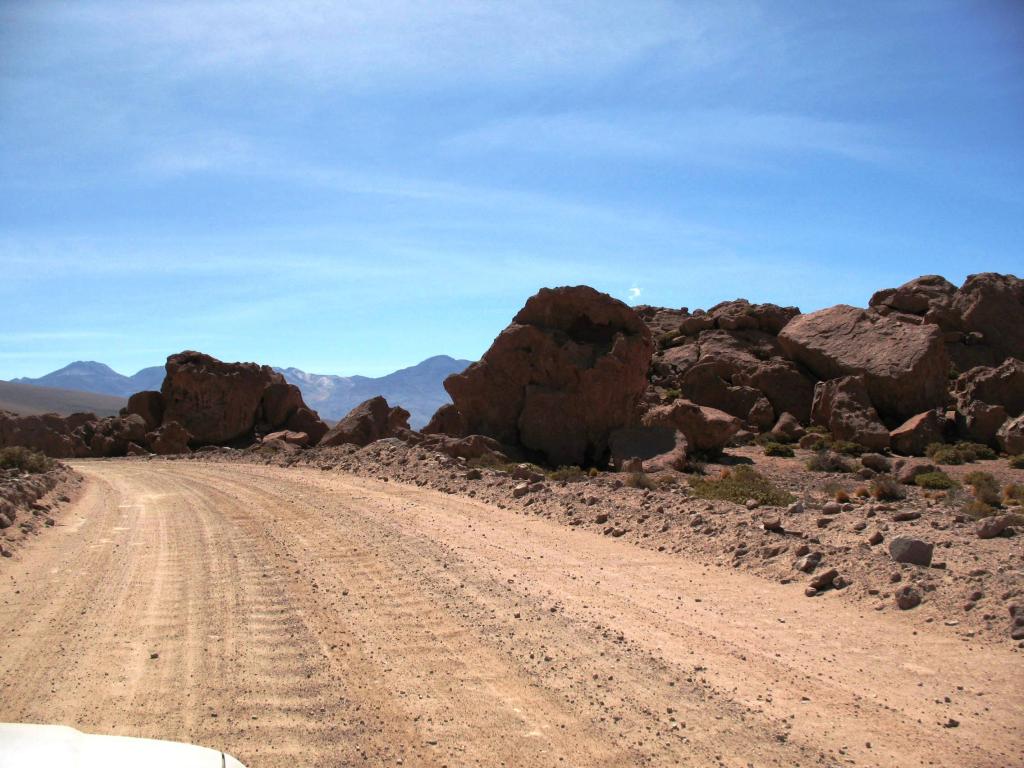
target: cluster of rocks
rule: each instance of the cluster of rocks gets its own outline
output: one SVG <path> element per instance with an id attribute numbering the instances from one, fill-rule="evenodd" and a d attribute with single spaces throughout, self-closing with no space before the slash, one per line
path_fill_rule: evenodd
<path id="1" fill-rule="evenodd" d="M 1014 454 L 1024 450 L 1024 282 L 1013 276 L 987 273 L 972 276 L 958 289 L 940 277 L 926 276 L 873 296 L 867 309 L 841 305 L 803 315 L 797 308 L 735 300 L 697 311 L 643 306 L 635 310 L 586 286 L 546 289 L 531 298 L 479 362 L 444 382 L 454 402 L 438 411 L 424 432 L 460 437 L 479 433 L 497 440 L 506 450 L 549 465 L 616 466 L 636 457 L 652 468 L 685 468 L 689 457 L 713 455 L 732 441 L 767 432 L 789 443 L 811 425 L 827 428 L 833 439 L 857 443 L 872 450 L 921 456 L 930 443 L 960 439 L 984 443 Z"/>
<path id="2" fill-rule="evenodd" d="M 56 458 L 125 456 L 148 453 L 175 454 L 210 445 L 245 445 L 261 439 L 277 439 L 286 431 L 288 439 L 304 446 L 316 445 L 329 429 L 303 401 L 300 391 L 269 367 L 248 363 L 225 363 L 198 352 L 187 351 L 168 357 L 162 390 L 135 393 L 119 416 L 99 419 L 93 414 L 22 416 L 0 412 L 0 447 L 20 445 Z"/>
<path id="3" fill-rule="evenodd" d="M 56 506 L 70 500 L 65 491 L 69 485 L 79 481 L 78 476 L 67 467 L 56 462 L 46 471 L 29 473 L 16 469 L 0 469 L 0 530 L 2 534 L 0 541 L 0 556 L 8 557 L 12 555 L 11 546 L 36 531 L 40 527 L 54 526 L 54 518 L 50 515 Z"/>

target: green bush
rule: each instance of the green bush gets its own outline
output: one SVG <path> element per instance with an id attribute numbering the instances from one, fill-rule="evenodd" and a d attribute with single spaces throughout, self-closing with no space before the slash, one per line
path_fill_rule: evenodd
<path id="1" fill-rule="evenodd" d="M 575 482 L 584 480 L 588 477 L 587 473 L 578 466 L 561 466 L 555 470 L 546 473 L 548 478 L 553 481 L 560 481 Z"/>
<path id="2" fill-rule="evenodd" d="M 955 480 L 945 473 L 940 471 L 919 474 L 915 479 L 916 485 L 922 488 L 930 490 L 945 490 L 955 488 L 959 485 Z"/>
<path id="3" fill-rule="evenodd" d="M 926 455 L 937 463 L 945 465 L 958 465 L 966 463 L 971 463 L 978 460 L 989 460 L 997 458 L 996 452 L 990 447 L 983 444 L 962 441 L 952 445 L 941 443 L 931 443 L 926 450 Z"/>
<path id="4" fill-rule="evenodd" d="M 674 388 L 670 388 L 665 391 L 665 399 L 670 402 L 683 397 L 681 390 Z"/>
<path id="5" fill-rule="evenodd" d="M 769 442 L 764 445 L 764 454 L 767 456 L 792 457 L 796 454 L 790 446 L 776 442 Z"/>
<path id="6" fill-rule="evenodd" d="M 839 454 L 826 450 L 818 450 L 806 463 L 806 468 L 812 471 L 853 473 L 854 469 L 853 464 Z"/>
<path id="7" fill-rule="evenodd" d="M 814 434 L 818 434 L 823 436 L 827 436 L 830 434 L 828 428 L 821 425 L 812 425 L 806 429 L 806 433 Z"/>
<path id="8" fill-rule="evenodd" d="M 0 469 L 15 469 L 29 473 L 42 473 L 50 470 L 55 463 L 42 453 L 18 446 L 0 449 Z"/>
<path id="9" fill-rule="evenodd" d="M 779 488 L 768 479 L 747 465 L 740 465 L 725 471 L 718 477 L 690 477 L 689 483 L 695 494 L 699 498 L 731 501 L 743 505 L 748 499 L 756 499 L 761 505 L 774 506 L 784 506 L 796 500 L 791 494 Z"/>
<path id="10" fill-rule="evenodd" d="M 865 452 L 865 448 L 859 444 L 850 441 L 838 440 L 833 440 L 830 445 L 831 450 L 837 453 L 849 456 L 859 456 Z"/>
<path id="11" fill-rule="evenodd" d="M 1017 455 L 1009 457 L 1009 463 L 1012 468 L 1020 469 L 1024 469 L 1024 454 Z"/>

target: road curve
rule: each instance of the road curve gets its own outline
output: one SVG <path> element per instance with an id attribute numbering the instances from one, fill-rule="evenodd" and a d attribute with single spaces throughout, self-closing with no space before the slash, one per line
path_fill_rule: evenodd
<path id="1" fill-rule="evenodd" d="M 974 646 L 905 615 L 882 615 L 848 604 L 839 593 L 808 601 L 793 587 L 639 548 L 624 542 L 434 491 L 310 469 L 173 461 L 75 462 L 88 481 L 82 497 L 46 532 L 0 569 L 0 721 L 65 723 L 83 730 L 183 740 L 230 751 L 249 766 L 380 765 L 439 766 L 811 766 L 1011 766 L 1024 756 L 1024 664 L 1012 647 Z"/>

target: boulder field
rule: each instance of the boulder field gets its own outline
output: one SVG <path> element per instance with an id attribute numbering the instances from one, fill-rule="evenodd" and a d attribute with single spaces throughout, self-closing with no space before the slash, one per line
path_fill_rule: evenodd
<path id="1" fill-rule="evenodd" d="M 135 393 L 119 416 L 98 419 L 92 414 L 21 416 L 0 411 L 0 448 L 19 444 L 56 458 L 109 457 L 149 453 L 178 454 L 209 445 L 248 445 L 270 432 L 291 430 L 305 446 L 317 444 L 328 429 L 315 412 L 306 407 L 298 388 L 285 382 L 284 378 L 269 367 L 248 363 L 226 363 L 199 352 L 187 351 L 168 357 L 162 390 Z"/>
<path id="2" fill-rule="evenodd" d="M 464 458 L 526 459 L 550 466 L 636 466 L 632 459 L 673 470 L 761 433 L 777 442 L 794 442 L 810 429 L 871 449 L 918 456 L 933 442 L 967 440 L 1018 454 L 1024 447 L 1024 281 L 1012 275 L 973 274 L 958 288 L 939 276 L 925 276 L 874 294 L 865 309 L 842 304 L 803 315 L 798 308 L 734 299 L 705 310 L 629 306 L 588 286 L 545 288 L 531 297 L 478 361 L 443 383 L 453 402 L 440 408 L 421 433 L 409 429 L 407 412 L 378 396 L 360 404 L 331 430 L 304 402 L 300 392 L 266 365 L 226 363 L 194 351 L 169 356 L 162 390 L 134 394 L 121 416 L 102 420 L 87 414 L 18 417 L 0 413 L 0 445 L 26 445 L 56 457 L 173 453 L 214 445 L 298 450 L 315 445 L 365 444 L 392 437 Z"/>

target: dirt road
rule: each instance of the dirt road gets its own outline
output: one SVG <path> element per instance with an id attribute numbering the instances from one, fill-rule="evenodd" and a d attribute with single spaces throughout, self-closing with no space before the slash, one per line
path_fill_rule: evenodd
<path id="1" fill-rule="evenodd" d="M 653 552 L 619 541 L 437 492 L 313 470 L 165 461 L 94 461 L 74 465 L 90 480 L 81 499 L 0 573 L 0 721 L 62 722 L 87 730 L 186 740 L 224 749 L 251 766 L 364 765 L 453 766 L 817 765 L 940 766 L 1014 766 L 1024 754 L 1024 663 L 1011 647 L 974 647 L 908 615 L 885 615 L 846 606 L 840 593 L 807 600 L 795 588 Z"/>

